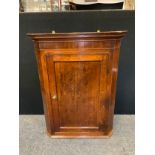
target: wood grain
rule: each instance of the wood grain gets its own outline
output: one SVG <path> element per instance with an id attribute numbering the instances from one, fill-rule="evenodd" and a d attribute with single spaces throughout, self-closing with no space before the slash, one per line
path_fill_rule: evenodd
<path id="1" fill-rule="evenodd" d="M 41 86 L 47 128 L 48 136 L 55 138 L 103 138 L 112 136 L 113 120 L 115 102 L 116 86 L 118 67 L 119 54 L 121 39 L 127 31 L 117 31 L 115 32 L 87 33 L 65 33 L 50 35 L 52 34 L 28 34 L 35 41 L 35 49 Z"/>

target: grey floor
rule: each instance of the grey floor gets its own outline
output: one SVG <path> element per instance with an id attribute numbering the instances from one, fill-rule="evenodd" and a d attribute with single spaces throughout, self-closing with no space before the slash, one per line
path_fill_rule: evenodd
<path id="1" fill-rule="evenodd" d="M 20 155 L 134 155 L 135 150 L 134 147 L 135 143 L 134 138 L 134 132 L 135 124 L 134 115 L 115 115 L 114 120 L 114 125 L 113 136 L 109 139 L 52 139 L 47 136 L 45 130 L 45 123 L 44 116 L 42 115 L 20 115 L 20 134 L 19 132 L 20 142 Z"/>

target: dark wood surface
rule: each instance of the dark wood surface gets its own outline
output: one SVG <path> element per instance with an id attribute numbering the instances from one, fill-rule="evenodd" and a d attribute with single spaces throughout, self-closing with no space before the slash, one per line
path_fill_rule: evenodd
<path id="1" fill-rule="evenodd" d="M 118 64 L 120 45 L 122 37 L 126 34 L 126 31 L 109 31 L 107 32 L 67 33 L 58 33 L 54 34 L 50 33 L 32 33 L 28 34 L 34 42 L 36 55 L 38 64 L 39 75 L 43 100 L 47 129 L 49 135 L 54 138 L 92 138 L 90 137 L 99 138 L 108 137 L 112 135 L 114 109 L 115 105 L 116 84 L 118 69 Z"/>

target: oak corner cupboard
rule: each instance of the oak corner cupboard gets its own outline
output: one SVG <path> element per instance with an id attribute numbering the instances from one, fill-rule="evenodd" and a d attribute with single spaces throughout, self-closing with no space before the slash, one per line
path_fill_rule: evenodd
<path id="1" fill-rule="evenodd" d="M 127 32 L 125 31 L 108 31 L 106 32 L 87 32 L 65 33 L 29 33 L 28 36 L 30 36 L 34 42 L 35 51 L 37 59 L 39 76 L 40 80 L 44 109 L 47 131 L 48 135 L 53 138 L 103 138 L 112 136 L 114 110 L 115 104 L 116 84 L 118 69 L 119 52 L 121 40 Z"/>

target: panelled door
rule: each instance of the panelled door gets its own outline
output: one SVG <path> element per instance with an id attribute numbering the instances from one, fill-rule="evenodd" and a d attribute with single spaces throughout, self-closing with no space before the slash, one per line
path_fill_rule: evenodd
<path id="1" fill-rule="evenodd" d="M 102 134 L 102 132 L 106 131 L 108 126 L 109 94 L 108 87 L 109 83 L 108 79 L 110 66 L 109 63 L 109 58 L 107 54 L 80 54 L 76 55 L 72 54 L 60 55 L 53 55 L 48 54 L 46 61 L 47 61 L 47 69 L 49 80 L 49 86 L 51 98 L 52 110 L 52 118 L 54 125 L 54 130 L 56 135 L 63 134 L 71 133 L 75 134 L 80 132 L 80 136 L 82 132 L 85 135 L 90 134 Z"/>

